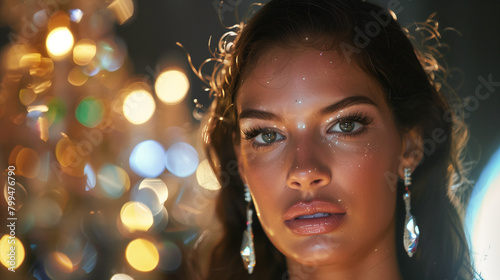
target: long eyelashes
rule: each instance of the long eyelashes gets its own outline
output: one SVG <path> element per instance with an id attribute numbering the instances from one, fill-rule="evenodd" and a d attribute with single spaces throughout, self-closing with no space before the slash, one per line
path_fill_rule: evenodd
<path id="1" fill-rule="evenodd" d="M 327 134 L 345 138 L 350 137 L 354 137 L 361 134 L 365 132 L 367 128 L 367 126 L 373 122 L 374 118 L 370 116 L 364 112 L 355 112 L 353 113 L 336 119 L 328 126 Z M 272 146 L 272 145 L 280 142 L 287 138 L 279 131 L 273 128 L 266 127 L 256 126 L 241 131 L 243 139 L 251 142 L 255 148 L 263 148 Z M 275 133 L 281 136 L 276 139 L 278 140 L 268 143 L 263 143 L 256 140 L 257 137 L 261 137 L 262 135 L 268 133 Z M 348 131 L 343 131 L 340 127 L 341 124 L 350 124 L 354 126 L 354 130 L 347 132 Z M 334 130 L 332 129 L 339 127 L 340 130 Z"/>
<path id="2" fill-rule="evenodd" d="M 244 137 L 245 140 L 250 140 L 256 137 L 260 134 L 267 131 L 271 131 L 270 130 L 269 128 L 256 127 L 254 128 L 250 128 L 242 131 L 242 133 Z"/>
<path id="3" fill-rule="evenodd" d="M 344 117 L 337 118 L 329 128 L 328 131 L 329 134 L 335 134 L 341 137 L 353 137 L 358 135 L 362 133 L 366 130 L 367 126 L 373 122 L 374 118 L 370 116 L 363 112 L 356 112 L 351 114 Z M 351 123 L 358 124 L 362 127 L 351 132 L 341 131 L 330 131 L 334 128 L 340 125 L 340 124 Z"/>

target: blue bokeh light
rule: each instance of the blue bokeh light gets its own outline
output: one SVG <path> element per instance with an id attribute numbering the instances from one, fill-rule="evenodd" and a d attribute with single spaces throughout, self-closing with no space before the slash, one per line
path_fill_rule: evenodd
<path id="1" fill-rule="evenodd" d="M 136 145 L 132 151 L 129 159 L 129 163 L 131 168 L 133 172 L 142 177 L 147 178 L 153 178 L 157 177 L 164 172 L 165 168 L 165 150 L 161 144 L 156 141 L 152 140 L 146 140 Z"/>
<path id="2" fill-rule="evenodd" d="M 170 146 L 166 153 L 165 158 L 166 168 L 173 174 L 179 177 L 186 177 L 194 173 L 197 168 L 199 163 L 199 159 L 197 151 L 190 145 L 184 142 L 176 142 Z"/>

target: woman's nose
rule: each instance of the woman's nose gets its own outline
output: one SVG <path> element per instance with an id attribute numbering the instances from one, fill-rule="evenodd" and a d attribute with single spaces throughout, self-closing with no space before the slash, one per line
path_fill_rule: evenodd
<path id="1" fill-rule="evenodd" d="M 299 147 L 291 150 L 293 160 L 288 173 L 287 182 L 288 187 L 294 189 L 311 190 L 323 187 L 329 184 L 331 180 L 331 176 L 330 167 L 325 157 L 325 153 L 321 151 L 321 145 L 310 143 L 303 143 Z"/>

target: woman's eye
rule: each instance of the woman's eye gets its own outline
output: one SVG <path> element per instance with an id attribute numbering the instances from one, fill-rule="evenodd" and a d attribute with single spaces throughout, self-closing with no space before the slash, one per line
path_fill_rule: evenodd
<path id="1" fill-rule="evenodd" d="M 276 141 L 281 140 L 284 138 L 281 134 L 280 134 L 275 131 L 268 130 L 264 131 L 255 137 L 255 141 L 260 144 L 271 144 Z"/>
<path id="2" fill-rule="evenodd" d="M 341 121 L 334 125 L 329 131 L 330 132 L 349 133 L 357 132 L 357 131 L 363 127 L 363 126 L 360 122 L 350 121 Z"/>

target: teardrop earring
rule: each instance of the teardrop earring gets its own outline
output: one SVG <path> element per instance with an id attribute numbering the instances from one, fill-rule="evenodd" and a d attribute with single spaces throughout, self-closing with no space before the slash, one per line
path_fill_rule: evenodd
<path id="1" fill-rule="evenodd" d="M 419 233 L 419 228 L 416 223 L 416 219 L 411 213 L 411 194 L 409 190 L 409 186 L 411 185 L 411 168 L 404 168 L 404 183 L 406 192 L 403 197 L 405 204 L 406 215 L 405 222 L 404 236 L 403 237 L 404 247 L 409 257 L 412 257 L 416 251 L 420 232 Z"/>
<path id="2" fill-rule="evenodd" d="M 244 264 L 246 269 L 247 269 L 249 274 L 252 274 L 256 263 L 256 259 L 254 247 L 252 227 L 252 219 L 253 211 L 251 208 L 252 201 L 251 196 L 249 189 L 247 185 L 245 185 L 245 200 L 247 203 L 246 213 L 247 215 L 247 223 L 246 221 L 247 229 L 243 232 L 243 236 L 242 243 L 240 253 Z"/>

